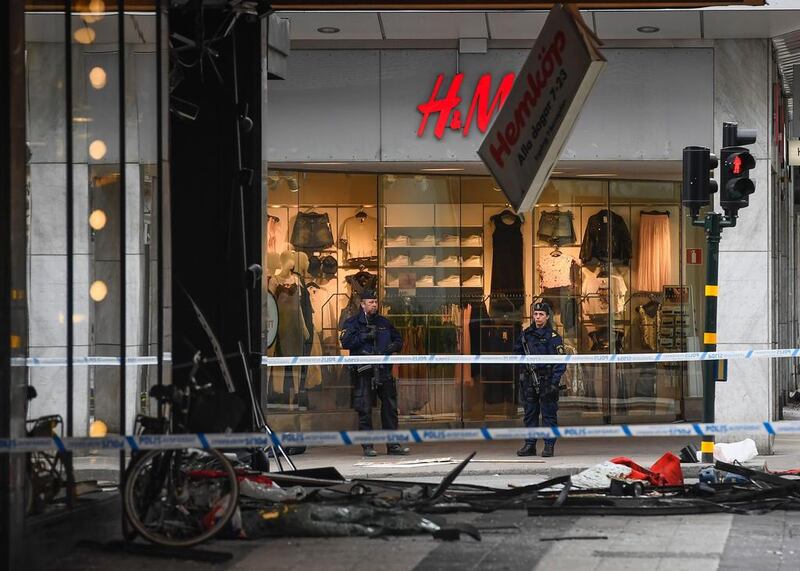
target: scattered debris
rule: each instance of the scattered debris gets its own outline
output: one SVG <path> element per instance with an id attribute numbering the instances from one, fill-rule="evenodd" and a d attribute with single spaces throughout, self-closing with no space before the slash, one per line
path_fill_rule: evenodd
<path id="1" fill-rule="evenodd" d="M 362 467 L 381 468 L 411 468 L 424 466 L 448 464 L 455 464 L 459 462 L 449 457 L 444 457 L 442 458 L 431 458 L 421 459 L 403 460 L 394 462 L 380 461 L 361 461 L 354 464 L 354 466 Z"/>
<path id="2" fill-rule="evenodd" d="M 546 537 L 540 538 L 540 541 L 556 541 L 579 540 L 607 540 L 609 536 L 564 536 L 560 537 Z"/>
<path id="3" fill-rule="evenodd" d="M 689 442 L 685 447 L 681 449 L 679 455 L 681 463 L 696 463 L 700 461 L 700 453 L 695 445 Z"/>
<path id="4" fill-rule="evenodd" d="M 742 463 L 747 462 L 755 458 L 758 454 L 755 442 L 752 439 L 748 438 L 738 442 L 726 443 L 722 442 L 714 444 L 714 459 L 722 462 L 731 463 L 737 462 Z"/>
<path id="5" fill-rule="evenodd" d="M 521 528 L 507 526 L 479 528 L 467 523 L 447 522 L 443 514 L 462 512 L 486 513 L 501 509 L 526 509 L 529 515 L 654 515 L 720 513 L 749 514 L 778 509 L 800 510 L 800 471 L 788 471 L 783 475 L 750 469 L 737 464 L 718 461 L 714 466 L 700 473 L 700 483 L 684 485 L 679 458 L 668 451 L 648 469 L 628 458 L 618 457 L 572 476 L 562 476 L 534 484 L 503 489 L 455 482 L 475 456 L 471 453 L 437 483 L 359 478 L 347 480 L 334 470 L 303 471 L 272 473 L 236 470 L 241 489 L 238 510 L 228 529 L 228 537 L 247 538 L 303 536 L 307 537 L 380 536 L 422 534 L 444 541 L 458 541 L 465 535 L 480 542 L 482 533 L 521 532 Z M 540 541 L 605 540 L 608 536 L 592 535 L 542 537 Z M 392 467 L 455 462 L 450 457 L 392 463 Z"/>

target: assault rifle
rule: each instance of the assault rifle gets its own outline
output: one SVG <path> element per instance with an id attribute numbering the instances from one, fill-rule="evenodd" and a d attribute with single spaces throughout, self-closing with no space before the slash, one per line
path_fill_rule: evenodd
<path id="1" fill-rule="evenodd" d="M 535 368 L 532 363 L 526 362 L 524 365 L 526 370 L 521 373 L 520 378 L 521 382 L 526 383 L 526 378 L 530 379 L 530 382 L 535 393 L 539 393 L 540 385 L 537 374 L 536 376 Z M 531 355 L 524 332 L 522 335 L 521 341 L 526 357 Z"/>
<path id="2" fill-rule="evenodd" d="M 379 364 L 365 365 L 357 366 L 357 373 L 363 373 L 371 369 L 373 374 L 371 381 L 371 386 L 372 390 L 377 389 L 381 382 Z M 377 326 L 370 322 L 370 318 L 368 313 L 364 312 L 365 318 L 367 323 L 367 327 L 372 337 L 372 351 L 368 354 L 377 355 L 377 334 L 376 332 Z"/>

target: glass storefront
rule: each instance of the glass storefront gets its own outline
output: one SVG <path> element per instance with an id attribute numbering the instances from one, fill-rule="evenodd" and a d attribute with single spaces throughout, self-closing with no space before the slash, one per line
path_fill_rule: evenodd
<path id="1" fill-rule="evenodd" d="M 265 225 L 265 353 L 271 356 L 344 355 L 337 338 L 342 321 L 358 310 L 362 290 L 376 288 L 383 311 L 405 338 L 403 354 L 509 354 L 522 329 L 530 323 L 532 303 L 543 299 L 552 306 L 554 328 L 563 336 L 567 353 L 644 353 L 695 350 L 699 348 L 702 273 L 687 254 L 703 235 L 683 219 L 678 182 L 552 179 L 532 211 L 521 216 L 511 211 L 491 177 L 270 171 L 267 176 L 268 202 Z M 561 424 L 676 421 L 697 417 L 693 401 L 702 396 L 700 367 L 683 363 L 606 363 L 569 365 L 559 411 Z M 516 424 L 521 416 L 514 366 L 479 364 L 398 365 L 400 422 L 459 426 L 473 423 Z M 353 425 L 349 373 L 341 366 L 266 368 L 264 396 L 274 428 L 344 429 Z"/>

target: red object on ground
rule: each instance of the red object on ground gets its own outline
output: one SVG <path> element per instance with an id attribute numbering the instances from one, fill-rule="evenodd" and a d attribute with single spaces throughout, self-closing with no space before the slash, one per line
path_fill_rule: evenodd
<path id="1" fill-rule="evenodd" d="M 679 458 L 670 452 L 667 452 L 653 464 L 650 469 L 644 468 L 626 457 L 617 457 L 610 460 L 613 463 L 629 466 L 632 470 L 631 474 L 627 477 L 635 479 L 645 480 L 655 486 L 683 485 L 684 481 Z"/>

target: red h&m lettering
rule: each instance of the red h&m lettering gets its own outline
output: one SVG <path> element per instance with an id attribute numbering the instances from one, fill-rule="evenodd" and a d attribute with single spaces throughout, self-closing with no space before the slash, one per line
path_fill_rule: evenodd
<path id="1" fill-rule="evenodd" d="M 493 100 L 489 105 L 491 82 L 491 75 L 488 72 L 480 77 L 475 90 L 467 117 L 464 125 L 463 136 L 468 136 L 471 124 L 477 110 L 477 125 L 480 132 L 484 133 L 488 127 L 493 116 L 499 108 L 503 105 L 509 94 L 513 85 L 515 74 L 510 72 L 504 76 L 496 92 Z"/>
<path id="2" fill-rule="evenodd" d="M 434 134 L 439 140 L 443 137 L 446 126 L 451 113 L 460 103 L 461 99 L 458 93 L 465 74 L 459 73 L 453 79 L 444 99 L 437 99 L 439 95 L 439 90 L 444 78 L 444 74 L 439 74 L 436 81 L 429 100 L 425 103 L 420 104 L 417 108 L 423 116 L 416 135 L 421 138 L 424 133 L 429 118 L 433 113 L 438 113 L 437 119 L 434 130 Z M 455 117 L 454 119 L 460 124 L 459 118 Z"/>

